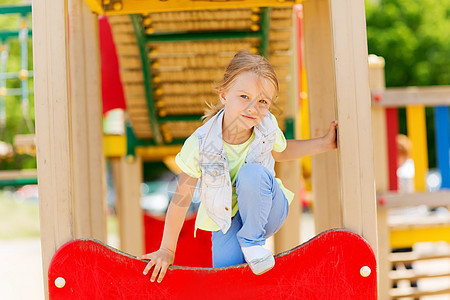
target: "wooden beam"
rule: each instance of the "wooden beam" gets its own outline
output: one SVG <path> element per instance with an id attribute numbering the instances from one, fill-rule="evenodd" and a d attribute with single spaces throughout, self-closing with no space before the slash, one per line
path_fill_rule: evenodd
<path id="1" fill-rule="evenodd" d="M 297 191 L 300 189 L 300 178 L 301 174 L 300 161 L 296 161 L 276 163 L 276 175 L 282 180 L 285 187 L 296 194 L 290 205 L 288 217 L 282 227 L 274 236 L 274 253 L 280 253 L 289 250 L 297 246 L 300 241 L 300 229 L 301 207 Z M 299 138 L 299 133 L 297 127 L 299 120 L 297 119 L 298 113 L 298 87 L 296 83 L 298 82 L 298 68 L 297 57 L 295 49 L 297 34 L 297 28 L 294 26 L 292 34 L 292 39 L 291 48 L 294 49 L 290 65 L 291 80 L 289 87 L 289 97 L 285 113 L 285 117 L 294 119 L 294 138 Z"/>
<path id="2" fill-rule="evenodd" d="M 386 192 L 389 190 L 388 145 L 387 128 L 386 111 L 384 107 L 372 107 L 371 114 L 372 119 L 373 139 L 374 167 L 374 173 L 377 192 Z M 378 263 L 378 280 L 379 296 L 381 300 L 389 300 L 389 292 L 392 285 L 392 281 L 389 276 L 391 266 L 388 257 L 391 251 L 389 236 L 390 236 L 388 224 L 388 211 L 383 210 L 378 212 L 377 217 L 378 245 L 378 252 L 379 256 Z M 369 86 L 371 90 L 378 90 L 383 91 L 385 87 L 385 62 L 383 58 L 373 55 L 369 55 Z"/>
<path id="3" fill-rule="evenodd" d="M 48 286 L 47 277 L 49 264 L 53 255 L 59 247 L 73 238 L 72 217 L 72 207 L 71 202 L 73 197 L 72 182 L 74 166 L 71 157 L 73 150 L 72 133 L 69 122 L 70 108 L 68 48 L 68 0 L 60 1 L 42 0 L 32 2 L 34 83 L 37 149 L 37 161 L 39 185 L 39 195 L 43 268 L 45 296 L 48 300 Z"/>
<path id="4" fill-rule="evenodd" d="M 116 189 L 116 208 L 119 225 L 120 249 L 125 252 L 135 255 L 140 255 L 144 254 L 144 221 L 143 212 L 140 205 L 141 192 L 140 191 L 140 186 L 142 182 L 142 161 L 138 155 L 135 159 L 132 156 L 126 157 L 125 156 L 117 160 L 111 160 L 114 181 Z"/>
<path id="5" fill-rule="evenodd" d="M 99 14 L 113 15 L 134 14 L 141 14 L 153 12 L 170 12 L 175 11 L 198 10 L 219 9 L 242 8 L 264 7 L 273 6 L 290 6 L 303 2 L 298 0 L 290 0 L 286 1 L 274 0 L 265 0 L 225 1 L 198 1 L 186 0 L 170 1 L 148 0 L 147 1 L 137 0 L 108 1 L 106 5 L 106 1 L 98 0 L 87 0 L 92 10 Z"/>
<path id="6" fill-rule="evenodd" d="M 102 139 L 102 114 L 101 103 L 98 22 L 97 16 L 92 13 L 84 1 L 80 0 L 69 0 L 69 12 L 70 24 L 69 28 L 70 74 L 71 97 L 70 108 L 70 127 L 72 139 L 73 178 L 72 187 L 74 195 L 72 200 L 74 235 L 75 238 L 93 238 L 105 242 L 107 238 L 106 229 L 106 184 L 104 176 L 105 172 Z"/>
<path id="7" fill-rule="evenodd" d="M 431 86 L 429 87 L 415 87 L 393 88 L 387 88 L 386 90 L 374 89 L 372 92 L 372 106 L 405 107 L 411 105 L 438 106 L 450 106 L 450 86 Z"/>
<path id="8" fill-rule="evenodd" d="M 334 66 L 333 79 L 336 89 L 337 112 L 339 125 L 338 144 L 340 176 L 341 200 L 343 204 L 343 220 L 345 228 L 352 230 L 363 236 L 377 254 L 377 234 L 373 155 L 371 119 L 370 94 L 368 76 L 368 58 L 364 1 L 342 0 L 344 1 L 330 1 L 330 17 L 332 29 L 333 57 Z"/>
<path id="9" fill-rule="evenodd" d="M 12 170 L 0 171 L 0 180 L 9 180 L 27 178 L 33 178 L 37 177 L 37 170 L 29 169 L 31 170 Z"/>
<path id="10" fill-rule="evenodd" d="M 315 138 L 323 135 L 327 132 L 330 122 L 336 118 L 336 111 L 334 103 L 336 96 L 333 77 L 333 66 L 330 21 L 329 16 L 329 0 L 317 0 L 315 1 L 305 1 L 304 6 L 304 37 L 305 59 L 307 74 L 311 138 Z M 334 151 L 312 156 L 312 167 L 311 178 L 313 190 L 314 215 L 316 232 L 317 233 L 333 228 L 343 228 L 342 209 L 339 199 L 337 152 Z"/>
<path id="11" fill-rule="evenodd" d="M 379 209 L 383 209 L 400 208 L 417 206 L 424 205 L 428 206 L 432 208 L 442 206 L 450 206 L 450 190 L 439 190 L 441 191 L 430 192 L 414 193 L 410 194 L 390 193 L 386 193 L 377 195 L 378 199 L 378 203 Z"/>

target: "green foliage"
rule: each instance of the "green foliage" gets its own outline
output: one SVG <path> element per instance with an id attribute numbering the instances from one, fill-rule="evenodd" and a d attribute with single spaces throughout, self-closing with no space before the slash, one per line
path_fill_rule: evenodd
<path id="1" fill-rule="evenodd" d="M 367 0 L 366 5 L 367 33 L 369 53 L 377 54 L 384 57 L 386 61 L 386 86 L 403 86 L 446 85 L 450 84 L 450 0 L 385 0 L 375 1 Z"/>
<path id="2" fill-rule="evenodd" d="M 376 54 L 385 58 L 386 64 L 385 68 L 386 86 L 413 86 L 450 85 L 450 0 L 367 0 L 366 5 L 367 33 L 369 53 Z M 426 112 L 429 167 L 436 167 L 436 162 L 434 140 L 434 118 L 432 109 L 427 108 Z M 406 134 L 406 118 L 404 109 L 399 110 L 400 132 Z"/>
<path id="3" fill-rule="evenodd" d="M 5 129 L 0 129 L 0 140 L 12 144 L 14 136 L 18 134 L 23 134 L 32 133 L 26 124 L 22 109 L 20 96 L 6 96 L 5 100 L 6 120 Z M 9 48 L 7 66 L 7 72 L 19 72 L 21 69 L 21 53 L 20 44 L 18 38 L 11 38 L 5 41 L 1 41 L 2 44 L 6 44 Z M 36 168 L 35 158 L 25 155 L 20 155 L 16 154 L 11 161 L 0 161 L 0 170 L 11 169 Z M 0 15 L 0 30 L 11 30 L 18 31 L 20 27 L 20 15 L 16 14 L 10 14 L 6 15 Z M 33 78 L 28 78 L 29 106 L 26 116 L 34 123 L 34 106 L 33 83 Z M 32 38 L 29 38 L 27 43 L 28 49 L 28 70 L 33 70 Z M 6 80 L 6 89 L 16 89 L 22 87 L 19 78 Z M 30 3 L 22 0 L 1 0 L 0 5 L 20 5 Z M 27 16 L 28 27 L 31 31 L 31 14 Z"/>

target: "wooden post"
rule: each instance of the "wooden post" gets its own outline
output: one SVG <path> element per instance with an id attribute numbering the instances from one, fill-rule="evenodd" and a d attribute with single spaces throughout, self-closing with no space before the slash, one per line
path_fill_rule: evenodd
<path id="1" fill-rule="evenodd" d="M 37 157 L 41 230 L 42 253 L 45 296 L 48 300 L 48 286 L 47 277 L 49 265 L 53 255 L 60 246 L 73 238 L 72 217 L 72 203 L 73 195 L 72 182 L 74 170 L 72 132 L 70 128 L 70 109 L 67 20 L 68 22 L 67 0 L 63 1 L 40 0 L 32 2 L 32 10 L 34 58 L 34 83 L 36 126 L 37 148 Z"/>
<path id="2" fill-rule="evenodd" d="M 125 156 L 119 159 L 111 161 L 113 172 L 113 176 L 116 189 L 116 207 L 119 226 L 120 248 L 122 251 L 136 255 L 140 255 L 144 254 L 144 234 L 143 213 L 140 204 L 140 200 L 141 196 L 140 187 L 142 180 L 142 162 L 139 156 L 133 158 L 132 156 L 126 157 Z"/>
<path id="3" fill-rule="evenodd" d="M 344 227 L 361 235 L 368 241 L 376 254 L 377 252 L 376 206 L 372 139 L 370 94 L 368 76 L 368 59 L 365 14 L 364 1 L 357 1 L 343 0 L 341 1 L 330 1 L 330 17 L 332 28 L 333 55 L 334 69 L 333 73 L 336 90 L 337 113 L 339 125 L 338 136 L 338 151 L 340 175 L 339 174 L 341 200 L 343 204 L 343 217 Z"/>
<path id="4" fill-rule="evenodd" d="M 276 164 L 276 174 L 282 181 L 284 186 L 296 194 L 290 205 L 288 217 L 282 227 L 274 236 L 274 253 L 280 253 L 289 250 L 297 246 L 300 241 L 300 229 L 301 207 L 298 194 L 300 183 L 301 169 L 299 160 L 295 161 L 285 162 L 280 162 Z M 298 114 L 298 102 L 299 88 L 297 84 L 298 80 L 298 57 L 295 52 L 295 48 L 297 44 L 296 40 L 298 37 L 297 26 L 293 26 L 292 39 L 292 43 L 291 44 L 295 54 L 291 56 L 290 72 L 292 75 L 289 93 L 290 94 L 286 108 L 285 117 L 294 119 L 294 138 L 299 138 L 299 130 L 297 130 L 299 121 L 297 118 Z"/>
<path id="5" fill-rule="evenodd" d="M 377 193 L 386 193 L 389 189 L 388 153 L 387 138 L 387 128 L 385 107 L 375 106 L 372 109 L 373 148 L 374 154 L 374 171 Z M 391 287 L 391 281 L 389 277 L 390 263 L 388 257 L 391 251 L 390 244 L 390 235 L 388 225 L 388 210 L 383 208 L 379 208 L 377 216 L 378 244 L 378 254 L 379 252 L 378 267 L 379 299 L 384 300 L 389 299 L 389 291 Z M 384 69 L 385 63 L 383 58 L 373 55 L 369 55 L 369 85 L 371 90 L 382 92 L 385 88 L 385 82 Z"/>
<path id="6" fill-rule="evenodd" d="M 74 234 L 75 238 L 94 238 L 106 243 L 106 214 L 105 175 L 102 139 L 102 120 L 99 53 L 98 22 L 97 16 L 92 13 L 84 1 L 80 0 L 69 0 L 69 16 L 70 20 L 69 33 L 70 38 L 69 42 L 70 58 L 71 97 L 70 108 L 71 129 L 73 140 L 73 161 L 76 162 L 73 167 L 73 183 L 72 187 L 74 191 L 73 214 Z"/>
<path id="7" fill-rule="evenodd" d="M 307 1 L 303 4 L 304 10 L 304 20 L 305 56 L 307 72 L 310 118 L 311 138 L 323 136 L 327 131 L 331 121 L 336 118 L 336 112 L 334 100 L 336 96 L 333 74 L 333 65 L 331 35 L 331 28 L 329 14 L 329 0 L 316 0 L 314 1 Z M 338 169 L 337 158 L 337 151 L 326 152 L 312 157 L 312 169 L 313 205 L 316 233 L 332 228 L 343 228 L 341 203 L 339 199 Z"/>

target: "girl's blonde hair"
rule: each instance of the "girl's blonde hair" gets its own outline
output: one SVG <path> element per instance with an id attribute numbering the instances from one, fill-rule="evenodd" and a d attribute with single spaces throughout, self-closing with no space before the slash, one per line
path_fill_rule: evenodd
<path id="1" fill-rule="evenodd" d="M 245 72 L 251 72 L 270 81 L 273 85 L 275 89 L 275 94 L 273 97 L 272 101 L 275 101 L 279 90 L 279 83 L 275 71 L 267 59 L 259 55 L 253 54 L 246 50 L 241 50 L 237 52 L 228 65 L 226 69 L 222 80 L 216 84 L 215 89 L 219 94 L 222 91 L 228 91 L 234 83 L 239 75 Z M 218 103 L 214 105 L 207 103 L 208 109 L 206 109 L 203 117 L 202 118 L 205 122 L 212 117 L 223 108 L 224 105 L 219 101 Z"/>

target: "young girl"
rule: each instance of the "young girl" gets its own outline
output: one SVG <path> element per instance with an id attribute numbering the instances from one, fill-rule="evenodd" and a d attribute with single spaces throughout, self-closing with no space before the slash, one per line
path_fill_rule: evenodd
<path id="1" fill-rule="evenodd" d="M 178 237 L 194 192 L 198 179 L 200 179 L 200 196 L 201 202 L 196 221 L 196 228 L 212 231 L 212 245 L 213 267 L 230 266 L 247 262 L 254 273 L 258 275 L 270 270 L 275 264 L 273 254 L 262 246 L 268 238 L 278 231 L 287 217 L 289 204 L 293 198 L 293 193 L 286 189 L 280 180 L 275 178 L 274 165 L 275 161 L 293 160 L 334 149 L 336 148 L 336 120 L 331 123 L 328 133 L 321 138 L 306 140 L 286 140 L 269 108 L 276 100 L 279 87 L 277 77 L 270 63 L 264 58 L 246 51 L 240 51 L 233 58 L 226 69 L 223 80 L 217 87 L 220 103 L 205 114 L 206 122 L 187 139 L 181 151 L 175 159 L 182 171 L 176 192 L 168 208 L 161 247 L 158 251 L 139 257 L 150 260 L 144 271 L 145 276 L 154 267 L 151 277 L 152 283 L 158 277 L 158 282 L 162 281 L 168 267 L 173 263 Z"/>

